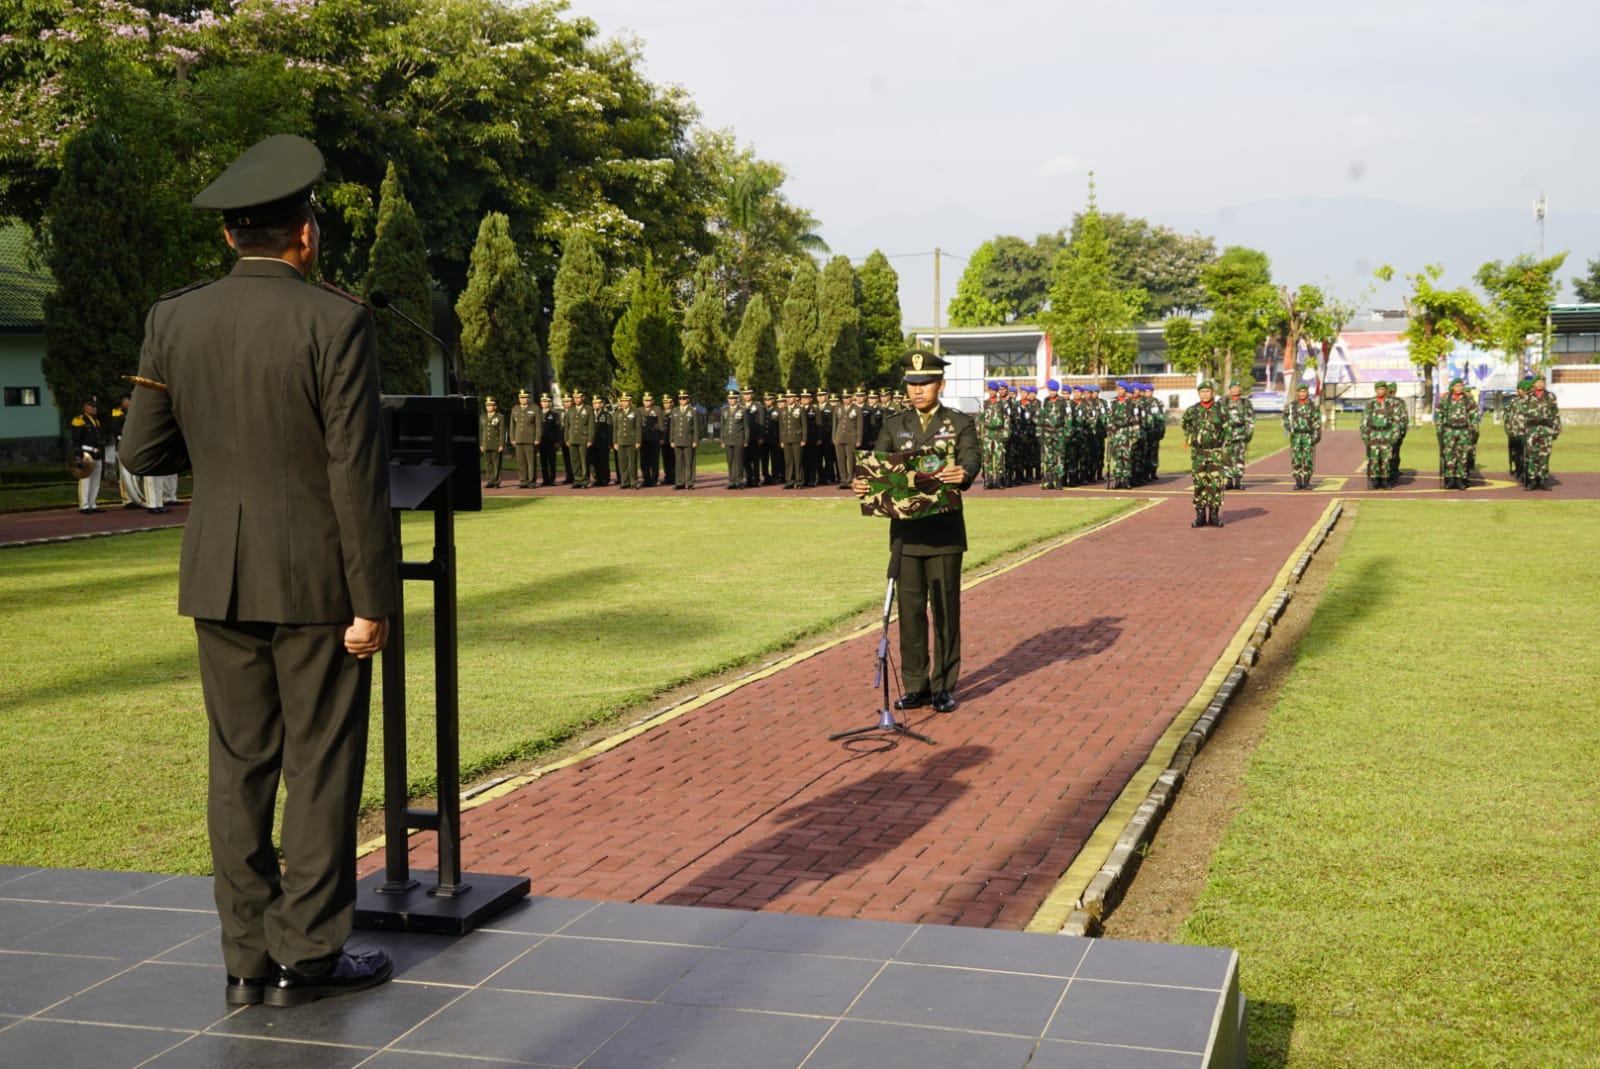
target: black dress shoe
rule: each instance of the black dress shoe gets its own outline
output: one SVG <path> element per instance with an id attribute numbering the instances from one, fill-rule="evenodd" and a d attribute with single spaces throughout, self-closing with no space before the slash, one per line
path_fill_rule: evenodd
<path id="1" fill-rule="evenodd" d="M 295 969 L 279 964 L 276 976 L 264 987 L 263 1000 L 266 1005 L 277 1007 L 296 1006 L 321 998 L 361 991 L 381 984 L 391 976 L 394 964 L 381 949 L 353 953 L 343 951 L 329 958 Z"/>
<path id="2" fill-rule="evenodd" d="M 934 695 L 932 701 L 932 708 L 939 713 L 948 713 L 956 710 L 958 703 L 951 693 L 947 691 L 941 691 Z"/>
<path id="3" fill-rule="evenodd" d="M 239 1006 L 260 1005 L 263 1001 L 264 981 L 259 978 L 246 978 L 227 974 L 225 992 L 226 1005 Z"/>
<path id="4" fill-rule="evenodd" d="M 923 707 L 930 703 L 932 696 L 928 690 L 924 689 L 904 694 L 894 702 L 894 709 L 899 710 L 908 710 Z"/>

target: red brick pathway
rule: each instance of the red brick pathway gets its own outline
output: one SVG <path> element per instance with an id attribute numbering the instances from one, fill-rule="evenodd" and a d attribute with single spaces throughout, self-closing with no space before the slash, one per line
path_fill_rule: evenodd
<path id="1" fill-rule="evenodd" d="M 1187 701 L 1328 503 L 1325 493 L 1246 493 L 1227 498 L 1224 529 L 1192 530 L 1187 500 L 1170 499 L 980 584 L 964 596 L 964 670 L 957 713 L 940 716 L 920 710 L 912 725 L 937 739 L 936 747 L 904 739 L 887 751 L 861 753 L 825 737 L 831 732 L 874 722 L 879 702 L 871 683 L 876 632 L 843 643 L 658 727 L 608 752 L 557 771 L 464 815 L 463 853 L 468 870 L 529 875 L 534 894 L 576 898 L 735 907 L 823 915 L 1020 929 L 1028 922 L 1109 806 Z M 412 865 L 433 868 L 432 836 L 412 838 Z M 1335 445 L 1327 458 L 1348 467 L 1356 462 Z M 1188 479 L 1172 475 L 1159 488 L 1185 489 Z M 382 867 L 380 853 L 364 860 L 363 873 Z"/>

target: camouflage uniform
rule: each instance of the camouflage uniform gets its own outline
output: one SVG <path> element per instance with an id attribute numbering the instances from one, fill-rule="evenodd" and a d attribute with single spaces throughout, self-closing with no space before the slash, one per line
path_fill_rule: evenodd
<path id="1" fill-rule="evenodd" d="M 1090 420 L 1088 446 L 1088 457 L 1091 473 L 1088 481 L 1098 481 L 1104 477 L 1105 471 L 1106 444 L 1109 426 L 1109 403 L 1101 397 L 1099 387 L 1086 387 Z"/>
<path id="2" fill-rule="evenodd" d="M 1146 414 L 1145 428 L 1146 458 L 1144 476 L 1146 482 L 1156 480 L 1158 473 L 1161 442 L 1166 434 L 1166 413 L 1161 403 L 1154 395 L 1154 386 L 1144 383 L 1143 388 Z"/>
<path id="3" fill-rule="evenodd" d="M 991 383 L 990 396 L 983 404 L 979 419 L 979 427 L 982 446 L 982 469 L 984 488 L 989 489 L 998 489 L 1006 486 L 1006 450 L 1010 427 L 1009 410 L 996 394 L 996 390 Z"/>
<path id="4" fill-rule="evenodd" d="M 1388 383 L 1381 382 L 1374 385 L 1382 393 L 1366 405 L 1360 424 L 1360 433 L 1367 450 L 1367 480 L 1369 489 L 1381 489 L 1391 487 L 1396 475 L 1396 445 L 1406 421 L 1403 403 L 1387 395 Z"/>
<path id="5" fill-rule="evenodd" d="M 1230 433 L 1230 420 L 1221 403 L 1213 399 L 1209 402 L 1204 400 L 1186 409 L 1182 418 L 1182 429 L 1191 454 L 1191 470 L 1193 481 L 1193 500 L 1196 516 L 1193 526 L 1222 526 L 1220 518 L 1227 444 Z M 1209 389 L 1209 384 L 1201 383 L 1201 390 Z"/>
<path id="6" fill-rule="evenodd" d="M 1044 489 L 1060 489 L 1064 486 L 1065 462 L 1069 414 L 1067 402 L 1059 396 L 1059 382 L 1051 380 L 1046 384 L 1051 393 L 1040 405 L 1038 428 L 1041 453 L 1041 474 Z"/>
<path id="7" fill-rule="evenodd" d="M 1285 406 L 1282 418 L 1284 430 L 1290 439 L 1291 467 L 1297 489 L 1310 489 L 1314 471 L 1315 451 L 1322 434 L 1320 406 L 1308 398 L 1298 397 Z"/>
<path id="8" fill-rule="evenodd" d="M 1518 383 L 1516 394 L 1504 406 L 1504 425 L 1508 446 L 1508 470 L 1518 482 L 1525 482 L 1525 429 L 1522 418 L 1531 384 L 1528 379 Z"/>
<path id="9" fill-rule="evenodd" d="M 1464 393 L 1455 392 L 1462 382 L 1458 379 L 1451 383 L 1452 391 L 1438 401 L 1435 411 L 1435 428 L 1440 452 L 1439 471 L 1447 489 L 1466 489 L 1470 468 L 1469 461 L 1473 434 L 1479 419 L 1477 407 Z"/>
<path id="10" fill-rule="evenodd" d="M 1142 433 L 1141 425 L 1142 417 L 1135 399 L 1129 396 L 1127 384 L 1119 381 L 1117 398 L 1111 404 L 1107 420 L 1111 435 L 1111 488 L 1132 488 L 1132 468 L 1135 447 Z"/>
<path id="11" fill-rule="evenodd" d="M 1559 407 L 1553 394 L 1545 390 L 1543 379 L 1534 379 L 1532 391 L 1524 403 L 1521 420 L 1525 433 L 1525 486 L 1534 489 L 1544 488 L 1549 475 L 1549 462 L 1553 443 L 1561 430 Z"/>
<path id="12" fill-rule="evenodd" d="M 1224 475 L 1226 488 L 1241 489 L 1248 443 L 1252 440 L 1254 431 L 1254 411 L 1250 399 L 1239 394 L 1240 387 L 1236 384 L 1230 387 L 1230 396 L 1220 402 L 1228 416 L 1229 430 Z"/>

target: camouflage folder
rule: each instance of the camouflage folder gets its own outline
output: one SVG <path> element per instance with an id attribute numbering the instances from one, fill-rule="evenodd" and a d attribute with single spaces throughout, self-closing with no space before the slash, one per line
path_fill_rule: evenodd
<path id="1" fill-rule="evenodd" d="M 891 453 L 857 452 L 854 476 L 869 480 L 870 490 L 860 503 L 862 515 L 915 520 L 962 508 L 960 490 L 937 479 L 933 474 L 948 462 L 933 450 Z"/>

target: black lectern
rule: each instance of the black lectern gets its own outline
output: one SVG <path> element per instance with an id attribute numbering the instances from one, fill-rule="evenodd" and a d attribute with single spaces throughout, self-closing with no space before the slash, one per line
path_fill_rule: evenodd
<path id="1" fill-rule="evenodd" d="M 528 878 L 462 873 L 460 860 L 459 713 L 455 559 L 453 524 L 456 511 L 482 511 L 476 397 L 458 396 L 386 396 L 382 399 L 385 431 L 391 464 L 391 500 L 397 545 L 403 511 L 431 511 L 435 518 L 432 560 L 400 563 L 401 594 L 382 662 L 386 869 L 358 882 L 356 927 L 460 935 L 481 925 L 528 894 Z M 404 590 L 406 581 L 430 582 L 434 589 L 434 629 L 437 810 L 409 809 L 407 788 Z M 438 872 L 410 872 L 406 838 L 411 830 L 431 830 L 437 833 Z"/>

